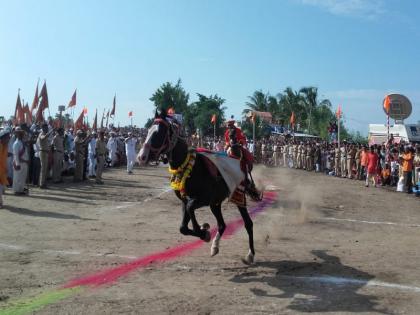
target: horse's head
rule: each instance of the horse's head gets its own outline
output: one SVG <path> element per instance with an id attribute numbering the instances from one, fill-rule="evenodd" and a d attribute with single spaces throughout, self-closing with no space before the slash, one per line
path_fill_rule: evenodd
<path id="1" fill-rule="evenodd" d="M 151 127 L 149 128 L 147 137 L 144 144 L 137 157 L 140 165 L 145 165 L 148 161 L 153 160 L 158 160 L 160 156 L 167 153 L 172 150 L 176 142 L 178 135 L 176 131 L 171 122 L 167 120 L 166 112 L 162 111 L 159 115 L 156 110 L 154 121 Z"/>

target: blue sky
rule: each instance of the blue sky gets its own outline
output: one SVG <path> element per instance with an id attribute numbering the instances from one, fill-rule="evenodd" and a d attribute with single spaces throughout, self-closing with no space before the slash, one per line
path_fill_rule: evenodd
<path id="1" fill-rule="evenodd" d="M 68 103 L 75 87 L 78 91 L 77 114 L 86 105 L 89 109 L 89 117 L 93 116 L 94 109 L 102 110 L 111 107 L 113 96 L 117 92 L 117 113 L 115 122 L 128 123 L 128 111 L 134 111 L 134 124 L 143 125 L 154 109 L 149 98 L 163 82 L 181 79 L 192 100 L 196 99 L 195 93 L 217 94 L 226 99 L 227 113 L 239 117 L 248 96 L 260 89 L 275 94 L 290 86 L 295 89 L 311 85 L 319 87 L 321 97 L 329 98 L 335 107 L 341 103 L 348 127 L 366 133 L 368 123 L 386 122 L 380 103 L 387 92 L 399 92 L 409 97 L 413 104 L 413 113 L 408 121 L 420 121 L 420 2 L 415 0 L 254 0 L 222 0 L 78 1 L 0 1 L 0 113 L 7 116 L 13 113 L 18 87 L 24 100 L 32 101 L 37 78 L 47 80 L 51 108 Z"/>

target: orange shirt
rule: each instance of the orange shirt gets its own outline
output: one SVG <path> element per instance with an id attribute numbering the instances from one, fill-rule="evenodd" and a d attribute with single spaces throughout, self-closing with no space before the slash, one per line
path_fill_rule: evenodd
<path id="1" fill-rule="evenodd" d="M 363 151 L 362 151 L 360 156 L 361 160 L 361 166 L 362 166 L 366 167 L 368 163 L 368 155 L 367 153 L 369 152 Z"/>
<path id="2" fill-rule="evenodd" d="M 404 153 L 402 156 L 402 161 L 403 159 L 402 166 L 403 172 L 411 172 L 413 169 L 413 156 L 411 152 L 407 153 Z"/>
<path id="3" fill-rule="evenodd" d="M 388 178 L 390 175 L 390 170 L 388 169 L 383 169 L 382 172 L 382 177 L 384 178 Z"/>
<path id="4" fill-rule="evenodd" d="M 0 143 L 0 185 L 8 185 L 7 173 L 7 168 L 8 150 L 8 146 Z"/>

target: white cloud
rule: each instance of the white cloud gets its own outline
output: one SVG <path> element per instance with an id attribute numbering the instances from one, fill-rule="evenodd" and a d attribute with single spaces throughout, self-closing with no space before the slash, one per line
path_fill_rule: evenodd
<path id="1" fill-rule="evenodd" d="M 329 12 L 334 15 L 351 16 L 365 18 L 370 19 L 374 19 L 382 15 L 385 11 L 384 7 L 383 0 L 298 0 L 298 2 L 304 5 L 308 5 L 320 8 Z"/>

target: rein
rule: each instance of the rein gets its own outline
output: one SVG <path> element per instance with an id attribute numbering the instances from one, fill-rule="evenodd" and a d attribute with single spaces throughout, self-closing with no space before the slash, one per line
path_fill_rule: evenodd
<path id="1" fill-rule="evenodd" d="M 170 124 L 167 120 L 160 118 L 156 118 L 153 123 L 154 125 L 158 125 L 161 123 L 165 125 L 168 129 L 168 131 L 166 134 L 161 146 L 159 148 L 155 148 L 149 145 L 149 147 L 150 151 L 154 153 L 156 155 L 156 159 L 158 159 L 161 154 L 167 154 L 172 151 L 172 150 L 176 145 L 179 137 L 179 133 L 178 128 L 175 128 L 171 122 Z"/>

